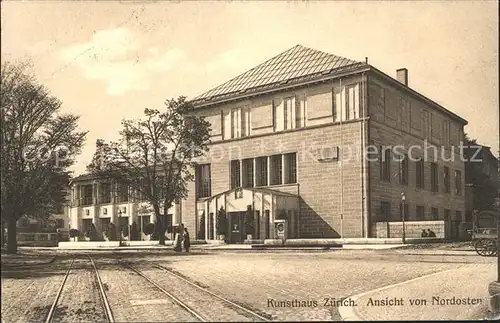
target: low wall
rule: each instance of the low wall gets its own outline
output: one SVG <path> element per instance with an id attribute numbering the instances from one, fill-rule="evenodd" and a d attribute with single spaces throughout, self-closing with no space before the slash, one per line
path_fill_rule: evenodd
<path id="1" fill-rule="evenodd" d="M 119 247 L 119 241 L 80 241 L 76 242 L 59 242 L 58 247 L 64 249 L 78 249 L 95 248 L 99 248 L 101 247 L 106 248 L 115 247 Z"/>
<path id="2" fill-rule="evenodd" d="M 421 238 L 422 229 L 423 230 L 431 229 L 435 233 L 437 238 L 445 239 L 450 237 L 446 237 L 445 232 L 446 232 L 445 227 L 446 226 L 445 221 L 439 220 L 441 221 L 411 221 L 405 222 L 405 238 Z M 372 235 L 378 238 L 402 238 L 403 228 L 403 222 L 377 222 L 372 225 Z"/>

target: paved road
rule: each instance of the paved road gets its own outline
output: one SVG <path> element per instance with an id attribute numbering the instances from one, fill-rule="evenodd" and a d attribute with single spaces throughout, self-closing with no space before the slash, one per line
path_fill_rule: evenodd
<path id="1" fill-rule="evenodd" d="M 99 268 L 116 320 L 134 322 L 145 321 L 180 321 L 193 320 L 184 311 L 141 278 L 119 264 L 119 260 L 127 260 L 139 268 L 149 268 L 147 273 L 166 288 L 185 298 L 173 279 L 165 280 L 162 273 L 149 267 L 154 262 L 174 270 L 190 280 L 274 320 L 342 320 L 351 297 L 398 283 L 402 284 L 356 298 L 358 305 L 353 312 L 360 319 L 462 319 L 483 317 L 487 286 L 496 273 L 495 258 L 478 257 L 470 253 L 449 253 L 413 250 L 344 250 L 319 252 L 204 252 L 181 254 L 166 251 L 160 252 L 96 252 L 94 257 Z M 34 320 L 40 308 L 45 308 L 59 283 L 66 264 L 74 253 L 58 254 L 54 264 L 41 265 L 34 270 L 21 269 L 2 272 L 2 321 L 16 321 L 23 317 Z M 443 298 L 452 297 L 482 299 L 484 303 L 464 306 L 427 307 L 381 306 L 376 308 L 363 306 L 369 297 L 374 297 L 380 298 L 402 298 L 406 300 L 411 297 L 427 299 L 437 296 Z M 79 281 L 89 283 L 88 271 L 82 270 L 72 273 L 73 281 L 69 284 L 75 292 L 86 290 L 75 285 Z M 189 300 L 193 306 L 208 306 L 199 294 Z M 240 321 L 241 317 L 235 315 L 226 320 Z M 405 282 L 427 275 L 431 276 L 410 282 Z M 223 311 L 219 305 L 214 310 Z M 31 308 L 31 303 L 36 304 L 37 308 Z M 438 316 L 431 315 L 439 312 Z"/>

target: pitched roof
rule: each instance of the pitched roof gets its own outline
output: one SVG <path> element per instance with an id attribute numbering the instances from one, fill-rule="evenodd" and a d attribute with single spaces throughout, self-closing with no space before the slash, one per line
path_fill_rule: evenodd
<path id="1" fill-rule="evenodd" d="M 288 84 L 311 79 L 334 72 L 350 70 L 367 64 L 317 50 L 311 49 L 301 45 L 297 45 L 230 80 L 196 97 L 192 101 L 195 105 L 240 94 L 247 93 L 256 92 L 279 85 Z"/>

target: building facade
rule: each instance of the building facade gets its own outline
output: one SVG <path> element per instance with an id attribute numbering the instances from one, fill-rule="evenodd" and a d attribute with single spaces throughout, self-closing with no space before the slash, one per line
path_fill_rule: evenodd
<path id="1" fill-rule="evenodd" d="M 18 245 L 25 246 L 57 246 L 57 241 L 67 241 L 69 236 L 68 234 L 69 228 L 69 209 L 67 206 L 63 206 L 56 214 L 53 214 L 45 220 L 34 219 L 24 216 L 17 221 L 16 229 L 16 233 Z"/>
<path id="2" fill-rule="evenodd" d="M 239 242 L 245 235 L 241 219 L 249 208 L 254 211 L 255 221 L 251 234 L 258 239 L 275 238 L 273 224 L 275 219 L 284 212 L 287 216 L 291 237 L 299 238 L 400 237 L 403 215 L 401 196 L 405 196 L 404 210 L 407 236 L 420 236 L 421 228 L 430 228 L 442 237 L 451 237 L 463 218 L 465 206 L 464 193 L 464 165 L 458 148 L 466 121 L 408 86 L 408 70 L 397 70 L 397 79 L 390 77 L 365 62 L 358 62 L 298 45 L 237 77 L 193 99 L 197 114 L 206 118 L 211 124 L 210 152 L 198 161 L 196 181 L 190 184 L 189 197 L 183 201 L 184 224 L 203 234 L 207 240 L 215 239 L 217 210 L 222 207 L 228 215 L 228 234 L 231 242 Z M 396 160 L 395 155 L 412 156 L 402 161 Z M 377 153 L 372 150 L 381 147 Z"/>
<path id="3" fill-rule="evenodd" d="M 105 239 L 104 232 L 108 224 L 113 223 L 119 230 L 128 231 L 134 223 L 136 224 L 141 236 L 141 240 L 148 240 L 149 236 L 143 233 L 147 223 L 157 223 L 156 216 L 138 192 L 134 191 L 131 187 L 101 180 L 91 175 L 83 175 L 75 178 L 70 182 L 71 202 L 69 209 L 70 229 L 77 229 L 82 235 L 78 238 L 83 240 L 83 235 L 94 225 L 99 235 L 103 235 L 103 239 Z M 181 209 L 179 204 L 175 204 L 169 211 L 166 217 L 167 224 L 167 228 L 179 223 L 181 223 Z M 128 236 L 123 237 L 127 240 Z"/>
<path id="4" fill-rule="evenodd" d="M 396 79 L 391 77 L 365 62 L 358 62 L 298 45 L 192 100 L 197 115 L 205 117 L 212 127 L 208 154 L 196 160 L 195 181 L 188 183 L 188 196 L 171 210 L 172 223 L 183 223 L 193 237 L 209 241 L 220 239 L 222 233 L 230 243 L 241 242 L 250 236 L 259 240 L 276 238 L 275 221 L 285 219 L 288 238 L 366 238 L 401 237 L 404 222 L 406 237 L 418 237 L 422 229 L 432 229 L 438 237 L 451 238 L 457 235 L 458 223 L 462 221 L 465 210 L 464 187 L 464 165 L 459 148 L 466 121 L 408 86 L 408 70 L 398 70 Z M 72 181 L 71 227 L 84 231 L 93 223 L 99 228 L 110 222 L 126 225 L 155 222 L 153 213 L 140 213 L 141 203 L 129 188 L 114 188 L 86 175 Z M 246 215 L 250 212 L 253 216 L 250 226 Z M 220 214 L 226 214 L 226 221 L 221 221 Z"/>

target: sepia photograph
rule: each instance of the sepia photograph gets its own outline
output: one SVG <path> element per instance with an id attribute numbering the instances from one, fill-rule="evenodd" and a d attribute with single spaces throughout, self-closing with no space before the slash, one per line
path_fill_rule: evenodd
<path id="1" fill-rule="evenodd" d="M 1 207 L 1 322 L 254 322 L 279 321 L 455 321 L 500 319 L 500 193 L 499 4 L 496 0 L 402 1 L 120 1 L 6 0 L 1 2 L 0 161 Z"/>

